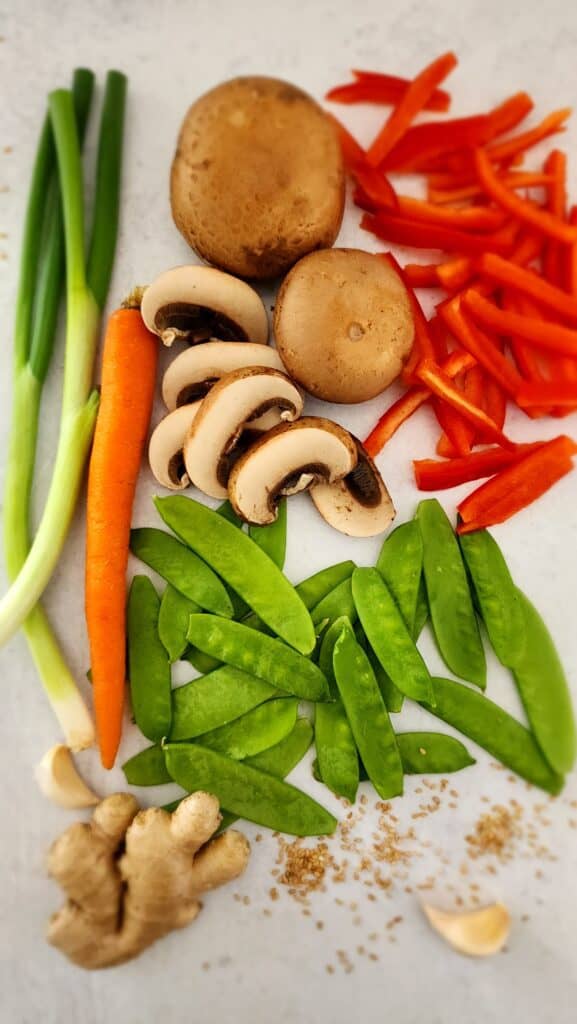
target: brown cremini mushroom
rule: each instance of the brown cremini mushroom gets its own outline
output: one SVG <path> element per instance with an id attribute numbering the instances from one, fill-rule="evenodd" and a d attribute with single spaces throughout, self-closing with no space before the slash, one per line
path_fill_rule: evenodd
<path id="1" fill-rule="evenodd" d="M 208 262 L 244 277 L 265 279 L 280 275 L 311 250 L 332 245 L 339 231 L 343 213 L 345 192 L 343 163 L 338 140 L 331 121 L 313 98 L 289 83 L 272 78 L 251 76 L 226 81 L 199 98 L 190 108 L 181 128 L 171 172 L 171 207 L 176 226 L 195 251 Z"/>
<path id="2" fill-rule="evenodd" d="M 141 314 L 148 329 L 159 335 L 165 345 L 169 346 L 178 339 L 194 344 L 213 338 L 266 344 L 268 337 L 268 321 L 266 311 L 259 294 L 245 282 L 214 268 L 195 265 L 185 265 L 162 272 L 144 291 L 141 303 Z"/>
<path id="3" fill-rule="evenodd" d="M 318 511 L 328 524 L 344 534 L 354 537 L 367 537 L 379 535 L 389 527 L 396 515 L 393 503 L 379 471 L 371 458 L 357 439 L 353 438 L 357 447 L 358 461 L 353 470 L 341 480 L 330 484 L 323 482 L 310 488 L 310 496 Z"/>
<path id="4" fill-rule="evenodd" d="M 171 411 L 182 405 L 203 398 L 217 381 L 230 372 L 250 366 L 258 366 L 271 367 L 284 373 L 284 367 L 277 351 L 265 345 L 242 342 L 225 342 L 212 340 L 202 345 L 194 346 L 181 352 L 171 363 L 164 374 L 162 386 L 162 395 L 167 408 Z"/>
<path id="5" fill-rule="evenodd" d="M 409 297 L 401 279 L 388 264 L 376 255 L 354 249 L 327 249 L 306 255 L 287 275 L 277 297 L 274 316 L 274 329 L 278 351 L 288 372 L 305 390 L 322 399 L 338 403 L 358 403 L 379 395 L 399 374 L 411 350 L 414 338 L 414 323 Z"/>

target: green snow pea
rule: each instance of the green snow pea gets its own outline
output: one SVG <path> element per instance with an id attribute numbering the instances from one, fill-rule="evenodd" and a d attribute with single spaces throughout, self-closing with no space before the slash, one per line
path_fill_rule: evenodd
<path id="1" fill-rule="evenodd" d="M 405 774 L 446 774 L 458 771 L 476 763 L 462 743 L 458 740 L 445 734 L 430 732 L 408 732 L 395 734 Z"/>
<path id="2" fill-rule="evenodd" d="M 435 636 L 441 655 L 452 672 L 484 689 L 486 685 L 486 667 L 485 656 L 466 572 L 458 542 L 446 514 L 436 499 L 420 501 L 417 512 L 417 517 L 423 540 L 423 565 L 429 607 Z"/>
<path id="3" fill-rule="evenodd" d="M 223 807 L 233 814 L 274 830 L 299 836 L 331 834 L 338 823 L 333 816 L 309 796 L 289 784 L 251 766 L 234 760 L 196 744 L 168 744 L 164 747 L 167 767 L 173 779 L 188 792 L 203 790 L 215 794 Z"/>
<path id="4" fill-rule="evenodd" d="M 225 662 L 252 674 L 273 686 L 304 699 L 313 701 L 329 699 L 328 683 L 317 665 L 280 641 L 251 629 L 245 625 L 207 614 L 190 616 L 188 637 L 191 642 L 206 653 L 219 657 Z"/>
<path id="5" fill-rule="evenodd" d="M 353 625 L 356 620 L 357 614 L 352 595 L 352 587 L 351 578 L 347 578 L 332 590 L 313 607 L 311 614 L 313 623 L 318 626 L 325 621 L 333 622 L 338 617 L 346 616 Z"/>
<path id="6" fill-rule="evenodd" d="M 207 675 L 215 671 L 222 665 L 222 661 L 205 654 L 190 644 L 181 658 L 188 662 L 202 675 Z"/>
<path id="7" fill-rule="evenodd" d="M 413 520 L 399 526 L 385 539 L 376 564 L 399 608 L 409 631 L 416 638 L 415 626 L 420 583 L 422 575 L 423 555 L 423 544 L 418 524 Z"/>
<path id="8" fill-rule="evenodd" d="M 158 624 L 159 636 L 171 663 L 180 659 L 188 647 L 187 635 L 189 616 L 200 611 L 200 606 L 183 595 L 170 584 L 167 584 L 161 600 Z"/>
<path id="9" fill-rule="evenodd" d="M 271 524 L 264 526 L 249 525 L 249 536 L 271 559 L 281 571 L 285 561 L 287 536 L 287 512 L 288 506 L 287 499 L 283 498 L 279 503 L 277 519 Z"/>
<path id="10" fill-rule="evenodd" d="M 225 665 L 208 674 L 176 688 L 172 691 L 173 713 L 170 740 L 192 739 L 202 734 L 218 728 L 240 717 L 257 706 L 274 697 L 279 696 L 279 692 L 262 680 L 231 666 Z"/>
<path id="11" fill-rule="evenodd" d="M 409 632 L 399 609 L 379 571 L 374 568 L 356 568 L 352 578 L 352 591 L 358 614 L 369 643 L 382 666 L 392 681 L 405 695 L 417 700 L 433 700 L 433 693 L 430 674 Z"/>
<path id="12" fill-rule="evenodd" d="M 297 718 L 298 702 L 296 698 L 280 697 L 261 704 L 240 717 L 219 728 L 196 737 L 195 742 L 215 751 L 238 760 L 257 754 L 275 745 L 288 735 L 294 727 Z"/>
<path id="13" fill-rule="evenodd" d="M 268 557 L 249 537 L 205 506 L 182 496 L 155 499 L 156 508 L 167 525 L 223 578 L 279 637 L 305 655 L 311 653 L 315 645 L 315 631 L 308 611 L 292 585 Z"/>
<path id="14" fill-rule="evenodd" d="M 311 610 L 329 593 L 345 580 L 350 578 L 355 567 L 355 563 L 351 561 L 343 561 L 320 571 L 302 581 L 295 588 L 307 609 Z"/>
<path id="15" fill-rule="evenodd" d="M 562 665 L 550 634 L 540 615 L 529 600 L 520 590 L 516 592 L 524 619 L 526 644 L 520 657 L 511 668 L 532 730 L 543 753 L 553 770 L 562 774 L 569 771 L 574 764 L 576 753 L 576 727 L 570 692 Z"/>
<path id="16" fill-rule="evenodd" d="M 429 609 L 425 582 L 423 574 L 421 577 L 417 599 L 417 603 L 415 620 L 414 637 L 416 641 L 418 639 L 429 617 Z"/>
<path id="17" fill-rule="evenodd" d="M 351 625 L 346 623 L 342 628 L 333 653 L 333 668 L 336 681 L 358 750 L 374 787 L 381 798 L 386 799 L 403 793 L 403 774 L 401 761 L 394 734 L 384 702 L 367 656 L 356 640 Z"/>
<path id="18" fill-rule="evenodd" d="M 487 530 L 479 530 L 459 537 L 461 551 L 471 579 L 478 606 L 492 646 L 500 662 L 507 667 L 513 666 L 523 654 L 527 638 L 525 619 L 518 592 L 501 551 L 495 540 Z"/>
<path id="19" fill-rule="evenodd" d="M 238 528 L 242 530 L 244 526 L 243 522 L 234 510 L 231 504 L 227 499 L 215 510 L 217 514 Z"/>
<path id="20" fill-rule="evenodd" d="M 159 740 L 169 734 L 171 722 L 171 677 L 169 660 L 158 634 L 158 623 L 160 600 L 150 578 L 136 575 L 133 579 L 130 587 L 127 612 L 129 681 L 133 713 L 138 727 L 147 738 L 153 741 Z"/>
<path id="21" fill-rule="evenodd" d="M 328 680 L 333 702 L 319 703 L 315 710 L 315 740 L 319 773 L 324 783 L 335 793 L 354 803 L 359 781 L 359 764 L 356 743 L 337 687 L 333 669 L 333 656 L 334 648 L 344 626 L 348 624 L 348 620 L 341 616 L 326 630 L 321 644 L 319 656 L 319 667 Z"/>
<path id="22" fill-rule="evenodd" d="M 389 713 L 400 713 L 404 703 L 404 695 L 392 681 L 390 677 L 381 664 L 378 658 L 367 641 L 366 646 L 362 644 L 365 648 L 367 654 L 384 701 Z"/>
<path id="23" fill-rule="evenodd" d="M 160 785 L 171 783 L 172 779 L 166 768 L 164 754 L 161 746 L 157 744 L 144 749 L 125 762 L 122 767 L 127 783 L 132 785 L 144 787 Z"/>
<path id="24" fill-rule="evenodd" d="M 212 569 L 187 547 L 170 534 L 154 528 L 140 528 L 131 530 L 131 549 L 134 555 L 154 570 L 186 597 L 211 612 L 228 617 L 233 616 L 233 605 L 224 585 Z"/>
<path id="25" fill-rule="evenodd" d="M 563 785 L 563 777 L 550 769 L 532 733 L 501 708 L 486 697 L 465 685 L 448 679 L 434 677 L 433 682 L 436 700 L 435 706 L 423 705 L 433 714 L 455 728 L 475 742 L 503 764 L 531 783 L 553 794 L 559 793 Z"/>

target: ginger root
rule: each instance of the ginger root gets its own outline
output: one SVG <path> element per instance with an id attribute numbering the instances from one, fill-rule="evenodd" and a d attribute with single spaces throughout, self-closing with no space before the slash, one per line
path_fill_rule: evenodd
<path id="1" fill-rule="evenodd" d="M 126 792 L 106 797 L 95 809 L 91 822 L 74 824 L 55 841 L 49 852 L 48 869 L 68 897 L 66 904 L 50 919 L 47 940 L 76 964 L 88 969 L 97 969 L 120 964 L 135 957 L 162 936 L 193 921 L 201 908 L 200 898 L 202 894 L 238 877 L 245 870 L 250 850 L 248 842 L 241 833 L 230 830 L 211 840 L 221 820 L 218 801 L 214 796 L 199 791 L 185 798 L 172 815 L 158 807 L 140 811 L 134 797 Z"/>

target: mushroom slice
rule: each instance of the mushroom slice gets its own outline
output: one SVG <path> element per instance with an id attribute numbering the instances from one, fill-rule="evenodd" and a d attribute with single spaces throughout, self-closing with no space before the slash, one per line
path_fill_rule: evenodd
<path id="1" fill-rule="evenodd" d="M 284 366 L 276 350 L 265 345 L 246 342 L 229 342 L 213 340 L 185 350 L 176 357 L 165 372 L 162 385 L 163 400 L 170 411 L 204 397 L 215 383 L 226 374 L 239 369 L 252 366 L 271 367 L 285 373 Z"/>
<path id="2" fill-rule="evenodd" d="M 465 955 L 479 957 L 489 956 L 501 951 L 509 936 L 511 924 L 509 912 L 503 904 L 495 903 L 488 906 L 468 912 L 445 912 L 424 903 L 422 909 L 432 928 L 456 950 Z"/>
<path id="3" fill-rule="evenodd" d="M 342 479 L 333 484 L 321 483 L 312 487 L 310 491 L 311 498 L 320 514 L 332 527 L 349 536 L 356 537 L 367 537 L 379 535 L 388 528 L 395 516 L 395 508 L 379 471 L 371 458 L 357 439 L 353 438 L 358 454 L 358 461 L 352 472 Z"/>
<path id="4" fill-rule="evenodd" d="M 244 430 L 254 431 L 254 421 L 271 409 L 279 410 L 280 418 L 291 421 L 300 417 L 303 406 L 303 398 L 300 391 L 286 375 L 272 368 L 249 367 L 228 374 L 215 384 L 202 403 L 201 408 L 193 422 L 184 446 L 184 461 L 189 478 L 201 491 L 215 498 L 225 498 L 227 494 L 227 483 L 233 461 L 240 453 L 239 441 Z"/>
<path id="5" fill-rule="evenodd" d="M 59 806 L 70 809 L 78 809 L 97 805 L 100 798 L 93 792 L 89 788 L 77 772 L 70 750 L 66 745 L 60 744 L 53 747 L 46 753 L 37 767 L 35 773 L 36 779 L 43 794 Z"/>
<path id="6" fill-rule="evenodd" d="M 161 337 L 165 345 L 169 346 L 178 338 L 193 344 L 206 341 L 211 337 L 218 337 L 224 340 L 249 341 L 265 345 L 268 337 L 268 322 L 265 308 L 257 292 L 245 282 L 214 268 L 196 265 L 175 267 L 159 275 L 145 290 L 141 305 L 141 313 L 147 328 Z"/>
<path id="7" fill-rule="evenodd" d="M 189 486 L 190 480 L 185 467 L 183 449 L 186 437 L 202 403 L 198 401 L 190 404 L 181 406 L 170 413 L 159 423 L 151 435 L 148 452 L 150 468 L 156 480 L 163 486 L 172 490 L 182 490 Z"/>
<path id="8" fill-rule="evenodd" d="M 321 480 L 331 483 L 341 479 L 353 470 L 358 458 L 356 445 L 350 434 L 337 424 L 323 418 L 305 417 L 292 424 L 282 424 L 262 436 L 241 457 L 233 468 L 229 480 L 229 498 L 237 514 L 250 523 L 265 525 L 276 520 L 278 498 L 283 494 L 291 494 Z"/>

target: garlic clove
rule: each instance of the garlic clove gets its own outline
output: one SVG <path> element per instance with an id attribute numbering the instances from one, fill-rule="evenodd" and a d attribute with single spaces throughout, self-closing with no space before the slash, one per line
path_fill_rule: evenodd
<path id="1" fill-rule="evenodd" d="M 476 957 L 490 956 L 502 950 L 510 933 L 511 921 L 507 908 L 502 903 L 495 903 L 480 909 L 467 912 L 446 912 L 426 904 L 422 904 L 423 911 L 433 929 L 450 945 L 457 951 L 465 955 Z"/>
<path id="2" fill-rule="evenodd" d="M 35 771 L 35 776 L 42 793 L 56 805 L 69 809 L 77 809 L 89 807 L 98 804 L 100 798 L 88 787 L 77 771 L 70 749 L 65 744 L 58 744 L 50 749 L 44 756 Z"/>

